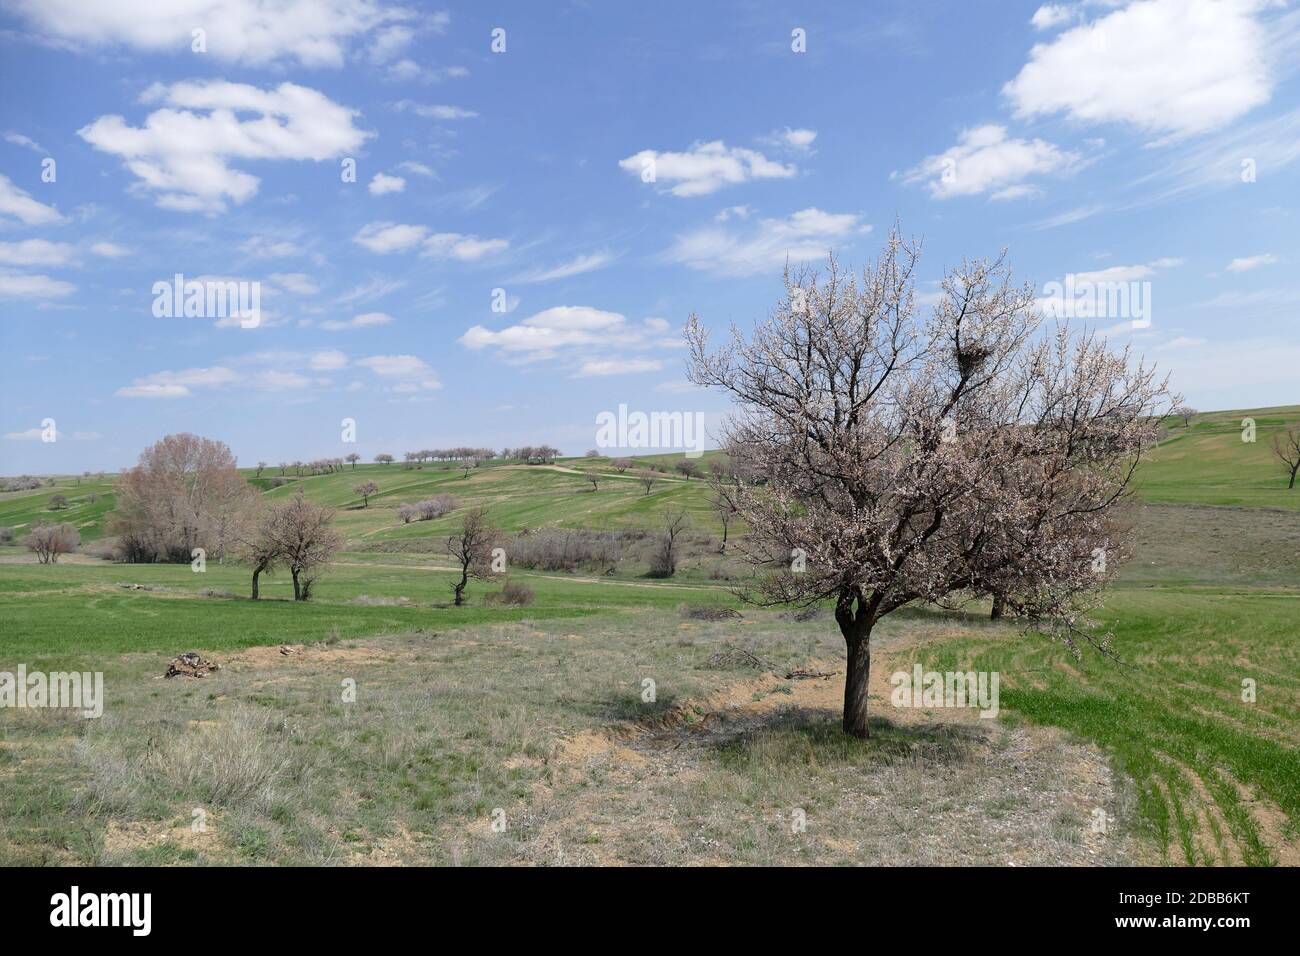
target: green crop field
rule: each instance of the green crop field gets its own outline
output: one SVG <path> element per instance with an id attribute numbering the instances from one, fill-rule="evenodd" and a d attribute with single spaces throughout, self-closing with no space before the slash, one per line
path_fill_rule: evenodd
<path id="1" fill-rule="evenodd" d="M 42 519 L 75 524 L 89 551 L 43 566 L 17 544 L 0 546 L 0 668 L 103 670 L 107 701 L 98 721 L 50 710 L 0 710 L 0 863 L 904 863 L 934 845 L 932 862 L 1224 865 L 1297 864 L 1300 852 L 1300 488 L 1289 491 L 1269 444 L 1280 425 L 1300 422 L 1300 406 L 1209 413 L 1168 424 L 1168 436 L 1138 474 L 1137 551 L 1093 616 L 1114 635 L 1114 660 L 1086 650 L 1079 658 L 1048 638 L 987 619 L 987 608 L 909 610 L 887 618 L 873 637 L 873 739 L 856 742 L 837 733 L 843 645 L 831 617 L 744 606 L 732 591 L 745 569 L 719 548 L 706 482 L 667 470 L 649 492 L 605 459 L 563 459 L 552 465 L 490 464 L 465 472 L 444 466 L 365 465 L 315 477 L 244 470 L 269 501 L 302 492 L 333 509 L 347 546 L 306 603 L 294 603 L 284 574 L 263 578 L 263 601 L 248 601 L 249 572 L 235 563 L 122 565 L 94 557 L 94 545 L 111 534 L 112 478 L 58 476 L 35 491 L 0 493 L 0 524 L 21 536 Z M 471 581 L 467 607 L 450 606 L 452 573 L 442 543 L 465 507 L 483 504 L 504 532 L 563 529 L 624 533 L 627 544 L 618 566 L 563 573 L 513 569 L 508 578 L 533 592 L 526 607 L 500 604 L 496 580 Z M 997 671 L 1003 680 L 998 720 L 891 708 L 888 674 L 913 666 Z M 692 516 L 684 561 L 673 579 L 648 578 L 644 553 L 670 513 Z M 397 506 L 440 494 L 454 494 L 462 508 L 434 521 L 400 522 Z M 205 680 L 162 679 L 168 660 L 192 649 L 224 664 Z M 793 807 L 808 815 L 807 833 L 794 840 L 784 819 Z M 366 508 L 352 486 L 369 479 L 381 486 Z M 196 807 L 212 822 L 198 833 L 188 825 Z M 1245 418 L 1255 421 L 1255 442 L 1242 442 Z M 498 809 L 511 824 L 499 832 L 489 824 Z M 339 695 L 353 681 L 355 702 Z"/>

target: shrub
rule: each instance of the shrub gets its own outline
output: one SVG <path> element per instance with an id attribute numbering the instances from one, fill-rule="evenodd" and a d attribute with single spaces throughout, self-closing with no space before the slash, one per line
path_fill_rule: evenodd
<path id="1" fill-rule="evenodd" d="M 415 506 L 419 512 L 420 520 L 432 520 L 449 513 L 460 507 L 459 501 L 455 496 L 448 494 L 439 494 L 433 498 L 421 501 Z"/>
<path id="2" fill-rule="evenodd" d="M 511 563 L 516 566 L 549 571 L 574 571 L 581 567 L 611 570 L 617 566 L 622 556 L 622 533 L 552 529 L 546 529 L 517 535 L 508 549 Z"/>
<path id="3" fill-rule="evenodd" d="M 15 530 L 11 527 L 6 526 L 4 527 L 0 527 L 0 544 L 12 544 L 15 540 Z"/>
<path id="4" fill-rule="evenodd" d="M 714 621 L 741 618 L 742 616 L 736 609 L 719 605 L 687 605 L 682 610 L 684 615 L 687 619 L 696 620 Z"/>
<path id="5" fill-rule="evenodd" d="M 98 559 L 119 562 L 124 560 L 122 552 L 115 538 L 104 538 L 82 548 L 82 553 Z"/>
<path id="6" fill-rule="evenodd" d="M 42 564 L 57 563 L 58 555 L 75 552 L 80 544 L 79 532 L 70 524 L 64 523 L 57 525 L 46 524 L 35 526 L 23 541 L 24 546 L 35 553 Z"/>
<path id="7" fill-rule="evenodd" d="M 485 603 L 517 607 L 529 606 L 534 602 L 535 596 L 533 590 L 524 583 L 506 580 L 500 591 L 485 596 Z"/>

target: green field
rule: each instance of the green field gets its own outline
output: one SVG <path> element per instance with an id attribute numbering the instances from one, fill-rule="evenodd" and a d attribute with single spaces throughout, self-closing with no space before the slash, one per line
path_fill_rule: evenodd
<path id="1" fill-rule="evenodd" d="M 272 486 L 276 467 L 253 481 L 271 501 L 301 490 L 333 508 L 349 544 L 307 604 L 294 604 L 286 577 L 264 578 L 262 602 L 247 601 L 248 573 L 236 565 L 122 565 L 80 556 L 42 567 L 17 545 L 0 548 L 0 669 L 103 669 L 109 690 L 105 718 L 89 722 L 53 712 L 0 711 L 0 863 L 369 862 L 902 863 L 894 843 L 958 841 L 967 859 L 1058 863 L 1293 864 L 1300 860 L 1300 491 L 1289 491 L 1268 447 L 1273 429 L 1300 418 L 1300 406 L 1200 414 L 1187 429 L 1178 421 L 1139 475 L 1138 549 L 1096 616 L 1114 635 L 1115 660 L 1083 654 L 968 612 L 908 611 L 887 619 L 873 640 L 882 676 L 895 665 L 996 670 L 1003 676 L 1001 721 L 953 722 L 941 714 L 898 714 L 874 683 L 872 706 L 879 725 L 871 742 L 848 741 L 835 733 L 837 681 L 786 681 L 790 667 L 835 669 L 843 646 L 828 615 L 809 621 L 741 606 L 726 587 L 735 568 L 718 554 L 705 483 L 665 474 L 650 494 L 603 459 L 460 469 L 369 465 Z M 457 518 L 400 524 L 396 505 L 444 492 L 483 505 L 506 532 L 550 527 L 655 532 L 669 512 L 692 514 L 692 539 L 677 577 L 652 581 L 633 557 L 609 574 L 510 572 L 535 592 L 527 608 L 489 604 L 497 581 L 472 582 L 469 607 L 453 608 L 442 539 Z M 22 530 L 43 518 L 73 522 L 87 543 L 104 538 L 113 482 L 62 477 L 38 491 L 0 494 L 0 525 Z M 160 680 L 167 659 L 191 649 L 234 663 L 204 683 Z M 806 843 L 792 843 L 774 818 L 794 806 L 819 822 Z M 201 839 L 185 835 L 192 807 L 208 807 L 219 824 Z M 737 607 L 743 617 L 701 622 L 691 608 Z M 355 677 L 364 691 L 353 706 L 338 702 L 338 681 Z M 382 489 L 365 509 L 351 487 L 370 478 Z M 515 821 L 499 839 L 485 822 L 496 807 Z M 1114 822 L 1103 840 L 1087 827 L 1098 806 Z M 1256 442 L 1242 443 L 1241 418 L 1255 418 Z M 605 474 L 595 492 L 580 472 L 590 467 Z M 51 495 L 65 494 L 71 507 L 51 513 Z M 659 690 L 650 704 L 640 693 L 648 676 Z M 1254 681 L 1255 701 L 1243 701 L 1243 681 Z"/>

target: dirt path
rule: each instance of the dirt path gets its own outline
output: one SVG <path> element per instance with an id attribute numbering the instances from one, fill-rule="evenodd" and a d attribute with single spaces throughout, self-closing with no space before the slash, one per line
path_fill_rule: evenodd
<path id="1" fill-rule="evenodd" d="M 665 584 L 633 581 L 607 577 L 594 577 L 564 574 L 548 574 L 540 572 L 531 572 L 534 576 L 570 582 L 588 584 L 615 584 L 619 586 L 647 588 L 662 590 L 681 590 L 730 592 L 731 587 L 723 585 L 691 584 Z M 373 562 L 358 562 L 336 561 L 336 565 L 340 566 L 413 570 L 433 572 L 451 572 L 455 570 L 452 566 L 377 563 Z"/>

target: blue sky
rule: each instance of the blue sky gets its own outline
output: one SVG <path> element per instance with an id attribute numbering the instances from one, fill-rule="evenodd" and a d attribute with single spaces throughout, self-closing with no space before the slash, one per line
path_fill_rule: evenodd
<path id="1" fill-rule="evenodd" d="M 1092 323 L 1169 371 L 1192 405 L 1206 409 L 1300 402 L 1300 94 L 1300 14 L 1294 3 L 1247 0 L 1152 0 L 1043 4 L 1033 2 L 393 4 L 377 0 L 0 1 L 0 473 L 119 469 L 164 433 L 189 430 L 230 443 L 242 463 L 459 445 L 554 444 L 575 455 L 595 445 L 595 415 L 615 408 L 702 412 L 715 424 L 725 405 L 685 384 L 680 328 L 692 311 L 717 330 L 763 317 L 779 296 L 782 262 L 836 254 L 855 267 L 873 254 L 895 220 L 926 243 L 919 292 L 923 308 L 946 266 L 1007 247 L 1017 276 L 1041 289 L 1068 276 L 1150 284 L 1150 327 L 1109 315 Z M 262 315 L 255 329 L 215 318 L 154 316 L 152 287 L 176 274 L 260 282 Z M 340 443 L 341 419 L 357 421 L 357 444 Z M 39 440 L 44 418 L 57 422 L 57 442 Z"/>

